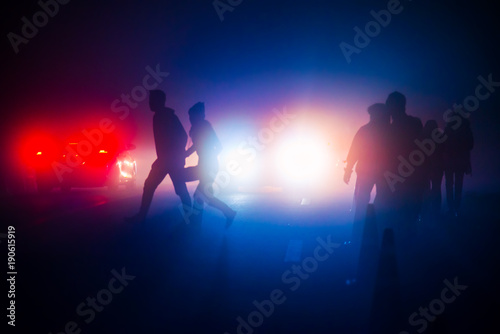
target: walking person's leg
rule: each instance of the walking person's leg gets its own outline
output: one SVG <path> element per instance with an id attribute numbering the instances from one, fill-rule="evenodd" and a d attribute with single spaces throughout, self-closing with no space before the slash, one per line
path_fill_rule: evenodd
<path id="1" fill-rule="evenodd" d="M 355 193 L 355 221 L 359 220 L 360 221 L 364 221 L 365 215 L 366 217 L 367 206 L 370 200 L 370 195 L 375 183 L 370 177 L 365 176 L 361 174 L 357 174 L 356 178 Z"/>
<path id="2" fill-rule="evenodd" d="M 191 198 L 187 189 L 186 182 L 191 181 L 190 173 L 190 169 L 186 168 L 186 169 L 179 167 L 180 168 L 171 169 L 169 172 L 174 188 L 175 192 L 181 200 L 185 213 L 189 211 L 191 207 Z"/>
<path id="3" fill-rule="evenodd" d="M 454 185 L 454 173 L 450 170 L 446 170 L 445 173 L 445 179 L 446 195 L 448 211 L 453 214 L 454 214 L 454 198 L 453 200 L 454 194 L 454 189 L 453 191 Z"/>
<path id="4" fill-rule="evenodd" d="M 431 206 L 432 214 L 436 216 L 440 214 L 441 208 L 441 204 L 442 198 L 441 191 L 441 187 L 443 175 L 443 171 L 441 170 L 437 170 L 432 174 L 431 181 Z"/>
<path id="5" fill-rule="evenodd" d="M 186 224 L 201 222 L 203 211 L 203 201 L 201 201 L 201 209 L 200 206 L 200 202 L 199 197 L 197 193 L 199 186 L 193 197 L 193 203 L 191 207 L 191 197 L 187 194 L 188 198 L 187 199 L 184 190 L 184 186 L 187 190 L 186 182 L 190 182 L 199 180 L 200 170 L 199 166 L 193 166 L 191 167 L 184 168 L 181 170 L 176 170 L 170 173 L 171 178 L 177 193 L 183 202 L 182 207 L 182 211 Z"/>
<path id="6" fill-rule="evenodd" d="M 456 173 L 455 174 L 455 191 L 454 198 L 455 202 L 454 202 L 456 212 L 457 214 L 461 206 L 462 195 L 463 187 L 464 172 L 458 172 Z"/>
<path id="7" fill-rule="evenodd" d="M 439 214 L 440 214 L 441 210 L 442 200 L 442 188 L 443 174 L 444 174 L 443 170 L 441 170 L 437 173 L 436 180 L 436 213 Z"/>
<path id="8" fill-rule="evenodd" d="M 226 218 L 226 227 L 229 227 L 234 219 L 236 212 L 232 209 L 225 203 L 219 199 L 214 196 L 213 185 L 214 180 L 211 177 L 204 175 L 199 184 L 195 193 L 195 197 L 200 199 L 205 202 L 209 205 L 217 209 L 223 213 Z"/>
<path id="9" fill-rule="evenodd" d="M 197 187 L 193 196 L 193 208 L 194 208 L 199 211 L 203 211 L 204 207 L 205 200 L 206 196 L 203 196 L 203 192 L 204 184 L 200 181 L 199 185 Z"/>
<path id="10" fill-rule="evenodd" d="M 127 220 L 132 221 L 143 221 L 146 217 L 148 213 L 153 197 L 155 191 L 157 187 L 163 180 L 167 174 L 167 170 L 165 166 L 157 160 L 152 164 L 149 174 L 144 183 L 143 193 L 140 206 L 139 213 L 131 217 L 126 218 Z"/>
<path id="11" fill-rule="evenodd" d="M 371 193 L 375 185 L 375 178 L 371 176 L 357 173 L 356 178 L 354 202 L 355 200 L 355 212 L 351 236 L 352 250 L 352 271 L 353 275 L 356 275 L 357 266 L 359 262 L 359 257 L 362 243 L 368 205 L 370 201 Z"/>

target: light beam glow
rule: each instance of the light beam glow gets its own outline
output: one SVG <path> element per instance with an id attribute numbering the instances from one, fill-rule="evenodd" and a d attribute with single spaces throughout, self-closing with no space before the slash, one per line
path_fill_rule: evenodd
<path id="1" fill-rule="evenodd" d="M 277 152 L 276 159 L 276 166 L 278 174 L 284 178 L 287 183 L 297 185 L 311 185 L 316 184 L 326 177 L 331 158 L 327 142 L 322 140 L 316 136 L 309 136 L 302 135 L 290 138 L 282 143 Z"/>

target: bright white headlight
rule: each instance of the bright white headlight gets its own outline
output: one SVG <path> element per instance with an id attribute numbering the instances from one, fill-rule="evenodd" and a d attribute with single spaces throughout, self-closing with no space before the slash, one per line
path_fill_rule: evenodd
<path id="1" fill-rule="evenodd" d="M 297 184 L 307 184 L 316 183 L 322 180 L 326 175 L 329 163 L 331 159 L 328 149 L 328 144 L 314 137 L 300 137 L 296 138 L 290 138 L 283 143 L 278 149 L 276 156 L 276 165 L 278 174 L 288 183 Z"/>

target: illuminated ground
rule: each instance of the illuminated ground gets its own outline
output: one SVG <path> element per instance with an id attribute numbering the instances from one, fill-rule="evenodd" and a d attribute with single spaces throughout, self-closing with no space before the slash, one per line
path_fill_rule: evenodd
<path id="1" fill-rule="evenodd" d="M 171 192 L 163 190 L 158 193 L 149 219 L 144 226 L 127 225 L 121 218 L 134 212 L 138 205 L 139 192 L 120 191 L 112 195 L 104 189 L 76 190 L 67 195 L 56 191 L 48 196 L 24 195 L 7 199 L 9 221 L 17 221 L 18 281 L 17 285 L 18 325 L 40 333 L 62 333 L 67 323 L 74 320 L 83 333 L 296 333 L 363 333 L 369 318 L 371 295 L 362 294 L 359 285 L 348 282 L 352 275 L 349 269 L 349 246 L 343 243 L 349 239 L 351 217 L 349 211 L 351 198 L 324 200 L 309 198 L 305 201 L 295 194 L 275 193 L 257 194 L 247 193 L 231 194 L 221 197 L 239 212 L 233 226 L 225 230 L 223 216 L 210 208 L 204 213 L 202 224 L 185 225 L 177 208 L 178 200 Z M 426 332 L 455 333 L 491 326 L 499 308 L 498 274 L 495 268 L 499 260 L 498 241 L 498 213 L 490 215 L 498 196 L 468 193 L 465 218 L 455 221 L 443 221 L 431 226 L 422 225 L 420 241 L 408 246 L 414 249 L 409 262 L 398 266 L 402 304 L 396 308 L 402 313 L 402 330 L 414 333 L 421 326 L 410 326 L 407 317 L 440 296 L 445 278 L 469 286 L 455 301 L 447 305 L 439 321 L 430 322 Z M 134 277 L 99 313 L 91 320 L 89 311 L 84 316 L 77 314 L 77 307 L 106 288 L 113 277 L 112 270 L 120 271 Z M 312 255 L 320 243 L 318 237 L 340 245 L 305 276 L 286 272 Z M 254 301 L 268 300 L 276 288 L 282 292 L 268 317 L 256 315 Z M 238 329 L 238 316 L 259 326 Z M 80 311 L 89 310 L 86 305 Z"/>

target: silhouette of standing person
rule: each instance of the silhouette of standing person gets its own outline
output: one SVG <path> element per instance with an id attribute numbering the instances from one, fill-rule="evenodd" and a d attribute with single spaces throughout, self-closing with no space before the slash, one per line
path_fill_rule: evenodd
<path id="1" fill-rule="evenodd" d="M 144 184 L 143 194 L 140 208 L 138 213 L 131 217 L 126 218 L 126 220 L 140 222 L 145 220 L 151 204 L 155 190 L 165 177 L 169 173 L 176 193 L 180 198 L 185 208 L 191 206 L 191 199 L 183 177 L 183 171 L 185 163 L 185 149 L 187 142 L 187 135 L 174 110 L 165 106 L 166 98 L 165 93 L 160 90 L 151 90 L 149 96 L 149 103 L 150 109 L 154 112 L 153 121 L 153 129 L 157 158 L 152 165 L 151 170 Z"/>
<path id="2" fill-rule="evenodd" d="M 392 119 L 391 127 L 392 147 L 392 170 L 398 170 L 398 166 L 402 158 L 408 160 L 411 153 L 417 148 L 415 142 L 421 134 L 423 127 L 421 120 L 417 117 L 411 116 L 406 113 L 406 97 L 401 93 L 396 91 L 390 94 L 386 100 L 386 104 Z M 397 223 L 404 233 L 414 231 L 415 225 L 418 219 L 422 204 L 424 187 L 423 186 L 423 169 L 417 167 L 403 182 L 395 186 L 391 197 L 396 210 L 396 215 Z"/>
<path id="3" fill-rule="evenodd" d="M 388 135 L 390 127 L 390 116 L 385 104 L 381 103 L 371 105 L 368 109 L 370 117 L 370 121 L 358 130 L 353 139 L 346 161 L 346 165 L 344 177 L 344 183 L 349 184 L 354 165 L 356 168 L 356 179 L 354 200 L 355 204 L 355 212 L 352 237 L 353 245 L 359 250 L 367 208 L 373 188 L 376 187 L 377 197 L 387 188 L 383 179 L 383 173 L 386 167 L 388 151 Z"/>
<path id="4" fill-rule="evenodd" d="M 200 180 L 193 197 L 194 199 L 193 208 L 195 214 L 201 214 L 205 202 L 211 206 L 221 211 L 226 218 L 226 228 L 232 224 L 237 211 L 232 210 L 229 206 L 214 196 L 213 189 L 213 184 L 219 168 L 218 155 L 222 150 L 222 146 L 211 124 L 205 118 L 205 108 L 204 103 L 199 102 L 189 109 L 189 117 L 191 124 L 191 128 L 189 132 L 193 145 L 186 150 L 185 155 L 187 158 L 196 151 L 198 158 L 198 165 L 193 167 L 189 167 L 185 169 L 186 181 Z"/>
<path id="5" fill-rule="evenodd" d="M 444 145 L 441 143 L 435 143 L 436 146 L 434 152 L 426 158 L 424 165 L 426 191 L 428 192 L 428 196 L 431 215 L 435 218 L 439 216 L 441 209 L 442 196 L 441 189 L 442 182 L 444 171 L 443 159 L 444 149 Z M 436 132 L 443 133 L 443 129 L 439 129 L 437 121 L 433 120 L 429 120 L 425 123 L 421 137 L 424 140 L 428 140 L 434 137 Z"/>
<path id="6" fill-rule="evenodd" d="M 450 215 L 457 216 L 461 205 L 464 174 L 470 175 L 472 173 L 470 153 L 473 148 L 474 144 L 473 136 L 469 120 L 461 118 L 461 123 L 455 123 L 455 125 L 451 125 L 451 121 L 446 124 L 445 131 L 447 138 L 445 142 L 444 154 L 445 174 L 446 196 L 447 200 L 448 212 Z"/>

